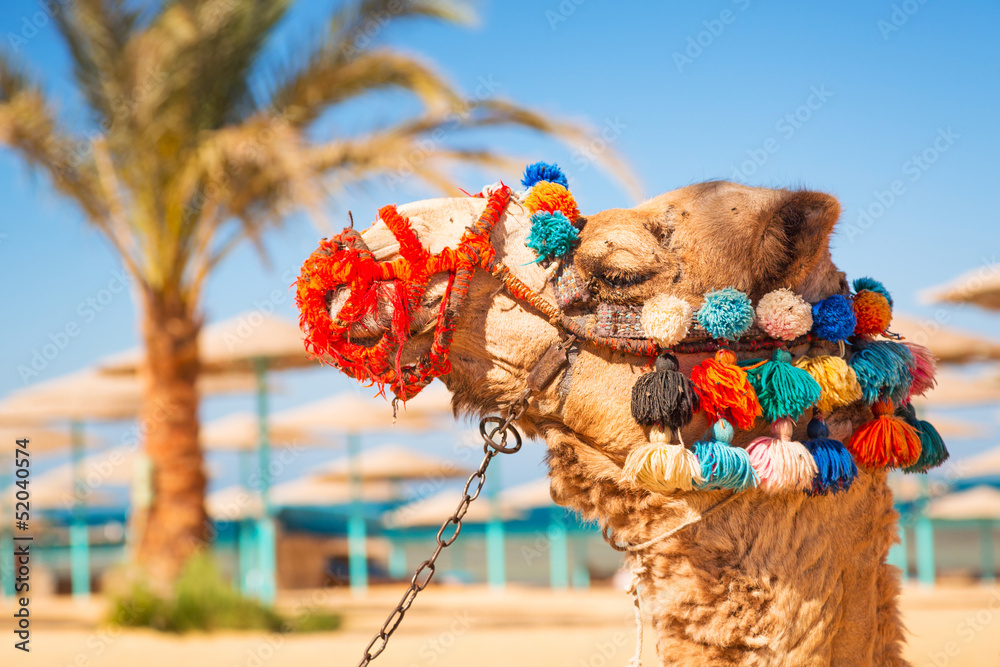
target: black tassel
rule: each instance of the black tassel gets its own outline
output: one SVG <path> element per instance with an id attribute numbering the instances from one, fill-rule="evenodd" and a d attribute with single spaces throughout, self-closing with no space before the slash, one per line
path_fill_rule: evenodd
<path id="1" fill-rule="evenodd" d="M 678 370 L 679 366 L 676 358 L 667 351 L 657 357 L 654 371 L 640 376 L 633 387 L 631 409 L 634 419 L 640 424 L 658 426 L 664 430 L 681 429 L 691 421 L 695 412 L 699 410 L 699 399 L 691 381 Z"/>

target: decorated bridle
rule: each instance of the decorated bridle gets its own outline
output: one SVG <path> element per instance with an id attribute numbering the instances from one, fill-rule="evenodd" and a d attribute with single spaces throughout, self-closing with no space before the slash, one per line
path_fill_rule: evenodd
<path id="1" fill-rule="evenodd" d="M 923 472 L 942 463 L 949 455 L 935 427 L 916 418 L 909 399 L 934 387 L 935 359 L 927 349 L 891 334 L 892 298 L 882 284 L 870 278 L 856 279 L 852 296 L 834 295 L 811 305 L 787 288 L 765 294 L 754 307 L 747 295 L 731 287 L 707 293 L 698 311 L 678 296 L 658 295 L 639 307 L 596 301 L 572 263 L 582 219 L 565 177 L 557 166 L 538 163 L 529 166 L 522 181 L 526 189 L 516 194 L 506 185 L 496 183 L 475 196 L 487 198 L 485 210 L 454 247 L 430 254 L 395 206 L 381 208 L 379 218 L 399 241 L 399 257 L 379 262 L 353 228 L 323 241 L 304 263 L 297 285 L 296 299 L 307 350 L 353 377 L 407 400 L 451 368 L 448 358 L 456 324 L 476 268 L 491 272 L 514 298 L 531 305 L 575 340 L 653 360 L 649 372 L 641 374 L 632 391 L 632 415 L 649 430 L 649 443 L 630 452 L 623 467 L 622 481 L 657 492 L 703 489 L 827 492 L 847 489 L 857 474 L 857 466 Z M 490 234 L 514 197 L 530 212 L 531 230 L 525 242 L 543 264 L 556 264 L 551 279 L 555 302 L 532 290 L 498 259 Z M 420 308 L 431 277 L 448 275 L 429 350 L 413 364 L 402 364 L 402 350 L 410 334 L 412 314 Z M 860 401 L 870 407 L 875 418 L 859 427 L 845 444 L 831 438 L 822 414 Z M 378 317 L 380 299 L 388 301 L 393 315 L 375 344 L 351 341 L 352 328 Z M 735 428 L 750 430 L 761 416 L 772 422 L 771 437 L 756 438 L 745 448 L 732 445 Z M 680 441 L 680 432 L 701 411 L 713 426 L 704 439 L 689 447 Z M 839 345 L 839 355 L 802 356 L 794 360 L 788 348 L 825 341 Z M 689 378 L 680 373 L 675 353 L 715 353 L 694 367 Z M 813 414 L 805 443 L 792 441 L 793 422 L 811 407 Z M 735 352 L 770 351 L 770 358 L 738 361 Z M 350 293 L 333 316 L 330 306 L 344 288 Z"/>

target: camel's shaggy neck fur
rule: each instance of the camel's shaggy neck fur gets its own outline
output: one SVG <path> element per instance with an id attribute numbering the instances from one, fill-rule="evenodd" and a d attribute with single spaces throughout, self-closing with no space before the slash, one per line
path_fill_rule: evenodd
<path id="1" fill-rule="evenodd" d="M 721 509 L 631 558 L 643 567 L 641 594 L 657 632 L 657 653 L 663 665 L 842 665 L 901 666 L 902 627 L 897 613 L 898 571 L 884 563 L 896 531 L 896 515 L 883 473 L 862 473 L 849 492 L 820 497 L 747 491 Z M 696 307 L 705 291 L 733 285 L 756 298 L 777 287 L 790 287 L 811 300 L 846 291 L 846 281 L 830 260 L 827 241 L 840 211 L 836 199 L 820 193 L 751 188 L 726 182 L 685 187 L 631 208 L 606 211 L 587 218 L 575 259 L 577 268 L 601 300 L 640 304 L 654 294 L 666 292 L 688 299 Z M 531 403 L 519 426 L 547 442 L 553 500 L 602 523 L 620 543 L 639 544 L 656 537 L 729 496 L 723 491 L 662 495 L 624 484 L 619 477 L 627 452 L 647 441 L 647 433 L 630 417 L 630 389 L 647 361 L 584 344 L 577 346 L 572 366 Z M 476 273 L 451 351 L 452 372 L 442 379 L 453 393 L 456 409 L 477 414 L 492 411 L 514 399 L 523 390 L 526 374 L 562 332 L 538 313 L 507 295 L 491 275 Z M 432 253 L 454 243 L 485 206 L 479 198 L 422 201 L 399 208 Z M 527 213 L 514 201 L 493 232 L 499 257 L 531 288 L 552 298 L 546 273 L 523 243 L 528 231 Z M 363 234 L 378 259 L 392 258 L 398 249 L 394 238 L 380 222 Z M 871 413 L 854 409 L 829 416 L 832 436 L 844 439 Z M 687 443 L 699 438 L 708 426 L 701 415 L 682 434 Z M 405 351 L 410 358 L 427 348 L 427 337 L 418 329 Z M 427 310 L 435 309 L 443 287 L 439 279 L 426 294 Z M 701 358 L 691 354 L 680 359 L 685 374 Z M 763 432 L 741 435 L 738 445 Z M 795 437 L 805 438 L 804 424 L 796 428 Z M 609 278 L 632 277 L 627 286 Z"/>

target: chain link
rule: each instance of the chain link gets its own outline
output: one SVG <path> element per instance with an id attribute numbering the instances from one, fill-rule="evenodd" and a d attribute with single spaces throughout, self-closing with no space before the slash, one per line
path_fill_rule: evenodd
<path id="1" fill-rule="evenodd" d="M 462 522 L 471 504 L 479 497 L 486 480 L 486 471 L 493 457 L 500 453 L 508 454 L 517 452 L 522 444 L 522 436 L 513 424 L 527 411 L 530 390 L 526 390 L 504 411 L 503 416 L 484 417 L 480 422 L 479 430 L 484 442 L 484 456 L 478 468 L 469 478 L 465 485 L 462 498 L 453 514 L 444 521 L 435 538 L 437 546 L 428 559 L 419 564 L 411 578 L 409 586 L 394 610 L 388 616 L 378 632 L 366 647 L 358 667 L 365 667 L 385 650 L 388 641 L 419 593 L 429 584 L 436 570 L 436 561 L 443 550 L 453 544 L 461 532 Z M 513 444 L 507 445 L 508 434 L 514 437 Z M 450 526 L 454 526 L 452 533 L 444 537 Z"/>

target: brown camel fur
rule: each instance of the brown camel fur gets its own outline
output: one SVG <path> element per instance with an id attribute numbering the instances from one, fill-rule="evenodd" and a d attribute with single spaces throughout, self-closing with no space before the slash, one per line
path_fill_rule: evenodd
<path id="1" fill-rule="evenodd" d="M 903 629 L 897 609 L 899 572 L 884 561 L 896 534 L 896 516 L 884 474 L 862 472 L 850 492 L 812 498 L 800 493 L 769 494 L 755 490 L 739 494 L 723 508 L 629 559 L 641 569 L 641 598 L 654 623 L 658 656 L 663 665 L 724 665 L 767 666 L 850 665 L 883 667 L 902 665 Z M 658 293 L 677 294 L 698 308 L 704 292 L 733 285 L 755 300 L 770 290 L 788 286 L 812 302 L 848 288 L 829 256 L 828 240 L 840 212 L 836 199 L 822 193 L 755 188 L 724 182 L 709 182 L 665 193 L 632 209 L 607 210 L 587 218 L 575 256 L 576 267 L 601 300 L 638 304 Z M 648 441 L 648 433 L 630 417 L 630 391 L 648 360 L 584 344 L 577 345 L 571 366 L 539 396 L 534 397 L 518 426 L 547 442 L 552 498 L 609 528 L 618 543 L 636 545 L 655 538 L 733 494 L 727 491 L 657 494 L 621 481 L 621 468 L 629 451 Z M 506 294 L 492 275 L 478 270 L 459 321 L 451 353 L 452 373 L 442 378 L 453 394 L 456 410 L 477 414 L 493 413 L 522 393 L 527 373 L 562 332 L 532 308 Z M 399 207 L 432 253 L 452 245 L 485 208 L 482 198 L 429 200 Z M 492 234 L 499 257 L 532 289 L 554 300 L 547 273 L 524 243 L 529 228 L 527 212 L 514 200 Z M 418 312 L 404 362 L 425 351 L 445 282 L 438 276 L 427 293 L 423 315 Z M 362 235 L 378 259 L 394 258 L 399 244 L 380 221 Z M 832 435 L 845 441 L 856 426 L 871 416 L 867 409 L 853 408 L 828 417 Z M 685 443 L 699 439 L 708 425 L 699 415 L 683 433 Z M 679 359 L 685 373 L 705 355 L 685 355 Z M 737 445 L 763 433 L 765 424 L 757 432 L 738 434 Z M 354 339 L 379 333 L 359 327 Z M 794 434 L 805 439 L 805 418 Z M 810 350 L 792 349 L 796 357 Z"/>

